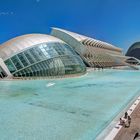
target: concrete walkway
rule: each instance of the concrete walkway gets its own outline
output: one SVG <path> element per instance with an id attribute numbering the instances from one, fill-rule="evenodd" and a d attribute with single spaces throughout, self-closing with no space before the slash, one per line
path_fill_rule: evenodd
<path id="1" fill-rule="evenodd" d="M 140 135 L 140 102 L 137 107 L 135 109 L 131 115 L 131 119 L 132 119 L 130 127 L 126 128 L 122 127 L 122 128 L 119 133 L 118 133 L 114 139 L 115 140 L 133 140 L 136 133 L 138 132 Z"/>

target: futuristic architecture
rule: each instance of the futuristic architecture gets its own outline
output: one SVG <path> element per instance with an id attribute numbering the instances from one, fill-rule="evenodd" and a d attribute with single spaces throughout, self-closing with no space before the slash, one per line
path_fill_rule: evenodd
<path id="1" fill-rule="evenodd" d="M 140 60 L 140 42 L 138 42 L 134 43 L 133 45 L 131 45 L 126 54 L 126 56 L 129 56 L 134 57 Z"/>
<path id="2" fill-rule="evenodd" d="M 127 65 L 126 62 L 127 57 L 126 57 L 122 54 L 122 50 L 121 49 L 110 44 L 105 42 L 94 39 L 68 31 L 61 29 L 57 28 L 53 28 L 51 35 L 55 36 L 55 37 L 59 38 L 65 42 L 69 45 L 74 48 L 74 49 L 80 56 L 83 60 L 87 66 L 92 67 L 102 68 L 103 67 L 109 67 L 116 66 Z"/>
<path id="3" fill-rule="evenodd" d="M 2 78 L 7 76 L 22 77 L 31 77 L 58 76 L 70 74 L 84 73 L 86 71 L 86 67 L 81 59 L 75 52 L 72 48 L 65 43 L 59 39 L 52 36 L 45 35 L 39 34 L 29 34 L 27 35 L 20 36 L 3 43 L 0 47 L 0 53 L 1 61 L 0 66 L 1 64 L 0 71 L 0 77 Z"/>
<path id="4" fill-rule="evenodd" d="M 129 48 L 126 54 L 126 58 L 127 56 L 128 58 L 126 61 L 127 63 L 135 65 L 133 64 L 138 65 L 140 64 L 140 42 L 135 42 L 137 43 L 132 44 Z"/>
<path id="5" fill-rule="evenodd" d="M 123 56 L 121 49 L 114 46 L 108 43 L 104 42 L 94 39 L 81 35 L 61 29 L 57 28 L 53 28 L 51 34 L 52 35 L 38 34 L 29 34 L 20 36 L 12 39 L 0 45 L 0 78 L 6 78 L 4 77 L 12 78 L 17 77 L 17 78 L 48 77 L 53 77 L 69 75 L 76 74 L 84 74 L 86 71 L 86 67 L 102 68 L 115 66 L 126 65 L 126 61 L 128 57 Z"/>

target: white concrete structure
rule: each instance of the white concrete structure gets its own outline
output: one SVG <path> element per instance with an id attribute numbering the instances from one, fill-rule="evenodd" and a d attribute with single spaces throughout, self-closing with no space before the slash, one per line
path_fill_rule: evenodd
<path id="1" fill-rule="evenodd" d="M 55 37 L 49 35 L 41 34 L 29 34 L 25 35 L 19 36 L 10 40 L 9 40 L 6 42 L 0 45 L 0 55 L 3 60 L 5 60 L 10 57 L 16 54 L 17 53 L 22 52 L 24 50 L 28 49 L 28 48 L 37 44 L 39 44 L 43 42 L 58 42 L 62 43 L 63 41 Z"/>
<path id="2" fill-rule="evenodd" d="M 0 78 L 3 78 L 4 76 L 8 76 L 9 78 L 13 76 L 12 75 L 7 67 L 4 62 L 2 58 L 0 58 Z"/>
<path id="3" fill-rule="evenodd" d="M 17 37 L 6 42 L 0 45 L 0 56 L 1 60 L 0 64 L 1 68 L 0 72 L 2 72 L 2 74 L 1 78 L 6 77 L 12 75 L 15 77 L 43 77 L 47 77 L 64 76 L 62 75 L 85 73 L 86 69 L 86 67 L 81 58 L 76 54 L 74 50 L 63 41 L 55 37 L 49 35 L 39 34 L 27 34 L 29 35 L 25 35 Z"/>
<path id="4" fill-rule="evenodd" d="M 119 48 L 115 46 L 105 42 L 94 39 L 75 33 L 61 29 L 57 28 L 53 28 L 51 34 L 52 35 L 58 38 L 59 38 L 68 44 L 72 47 L 74 48 L 74 49 L 82 58 L 90 67 L 109 67 L 121 65 L 124 65 L 125 60 L 127 59 L 122 53 L 122 49 Z M 114 56 L 116 55 L 120 57 L 118 57 Z"/>
<path id="5" fill-rule="evenodd" d="M 91 67 L 100 68 L 124 65 L 129 65 L 125 62 L 129 57 L 124 56 L 121 49 L 110 44 L 105 42 L 94 39 L 68 31 L 61 29 L 57 28 L 53 28 L 51 34 L 52 35 L 38 34 L 29 34 L 16 37 L 0 45 L 0 78 L 9 77 L 13 76 L 14 77 L 32 77 L 61 76 L 69 74 L 77 74 L 81 73 L 82 74 L 86 72 L 86 66 Z"/>

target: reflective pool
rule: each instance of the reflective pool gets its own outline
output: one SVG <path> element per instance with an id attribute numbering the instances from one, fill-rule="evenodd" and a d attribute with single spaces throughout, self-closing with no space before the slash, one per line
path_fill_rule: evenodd
<path id="1" fill-rule="evenodd" d="M 94 71 L 89 73 L 84 76 L 77 78 L 72 78 L 57 80 L 32 80 L 26 81 L 0 81 L 0 139 L 3 140 L 94 140 L 97 136 L 127 104 L 135 97 L 139 95 L 140 91 L 140 72 L 138 71 L 105 70 L 103 71 Z"/>

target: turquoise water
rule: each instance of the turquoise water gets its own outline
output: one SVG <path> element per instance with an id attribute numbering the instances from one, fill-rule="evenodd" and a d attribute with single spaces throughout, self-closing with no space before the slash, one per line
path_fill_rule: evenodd
<path id="1" fill-rule="evenodd" d="M 57 80 L 45 80 L 23 81 L 0 81 L 0 139 L 3 140 L 94 140 L 97 136 L 112 120 L 133 98 L 139 95 L 140 91 L 140 72 L 134 71 L 104 70 L 106 71 L 91 72 L 86 75 L 79 78 L 73 78 Z"/>

